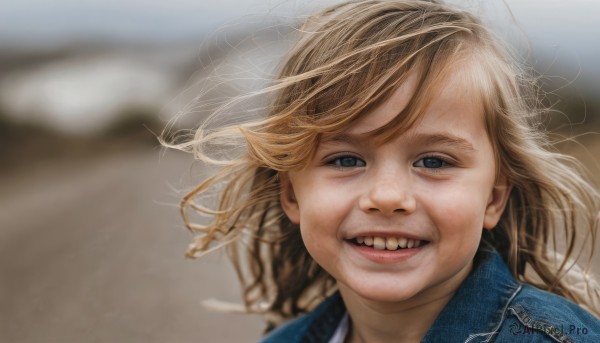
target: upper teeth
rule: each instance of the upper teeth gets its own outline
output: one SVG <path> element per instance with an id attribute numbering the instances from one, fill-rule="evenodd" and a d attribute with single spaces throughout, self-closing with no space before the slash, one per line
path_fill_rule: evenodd
<path id="1" fill-rule="evenodd" d="M 399 248 L 416 248 L 420 246 L 421 242 L 420 240 L 416 240 L 404 238 L 387 237 L 361 236 L 360 237 L 356 237 L 356 241 L 360 244 L 364 244 L 372 247 L 378 250 L 396 250 Z"/>

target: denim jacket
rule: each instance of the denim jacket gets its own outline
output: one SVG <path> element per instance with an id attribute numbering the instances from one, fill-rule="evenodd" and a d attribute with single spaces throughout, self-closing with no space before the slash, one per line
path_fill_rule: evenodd
<path id="1" fill-rule="evenodd" d="M 600 342 L 600 322 L 593 316 L 575 304 L 561 297 L 518 282 L 512 276 L 508 268 L 497 252 L 480 249 L 473 270 L 438 316 L 421 342 L 596 342 Z M 288 322 L 265 337 L 262 343 L 299 343 L 304 342 L 327 343 L 335 331 L 346 310 L 340 295 L 336 293 L 321 304 L 313 312 Z"/>

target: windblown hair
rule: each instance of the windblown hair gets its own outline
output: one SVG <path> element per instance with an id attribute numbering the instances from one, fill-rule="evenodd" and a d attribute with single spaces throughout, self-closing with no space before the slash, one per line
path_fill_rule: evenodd
<path id="1" fill-rule="evenodd" d="M 181 207 L 186 227 L 198 234 L 188 252 L 189 257 L 198 256 L 217 247 L 226 246 L 242 284 L 247 311 L 267 314 L 275 323 L 311 309 L 335 289 L 335 280 L 316 264 L 305 248 L 298 227 L 287 219 L 279 203 L 280 192 L 279 173 L 302 169 L 311 159 L 323 134 L 343 131 L 387 100 L 412 72 L 417 74 L 417 87 L 406 107 L 390 122 L 371 133 L 389 139 L 416 124 L 444 80 L 459 73 L 470 82 L 470 96 L 482 98 L 487 133 L 494 149 L 498 175 L 504 175 L 512 186 L 508 204 L 497 227 L 484 234 L 482 244 L 492 245 L 498 250 L 516 278 L 574 301 L 598 316 L 598 288 L 587 272 L 575 263 L 589 263 L 593 252 L 599 220 L 599 199 L 597 191 L 583 176 L 580 165 L 572 158 L 556 152 L 541 126 L 546 111 L 541 104 L 539 90 L 532 73 L 520 67 L 507 48 L 472 14 L 434 1 L 393 0 L 349 1 L 332 7 L 307 19 L 300 30 L 301 37 L 286 59 L 273 83 L 256 94 L 269 101 L 263 118 L 216 129 L 203 124 L 191 141 L 169 146 L 193 151 L 198 160 L 219 166 L 220 170 L 199 185 L 182 199 Z M 240 145 L 244 151 L 234 156 L 212 156 L 213 147 Z M 192 223 L 191 215 L 194 211 L 211 217 L 207 224 Z M 219 199 L 213 204 L 203 196 L 216 190 Z"/>

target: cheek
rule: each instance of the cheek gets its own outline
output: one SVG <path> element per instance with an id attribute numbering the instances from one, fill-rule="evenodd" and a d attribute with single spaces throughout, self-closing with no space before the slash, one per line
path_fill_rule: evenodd
<path id="1" fill-rule="evenodd" d="M 437 222 L 446 233 L 462 234 L 471 231 L 478 231 L 482 230 L 487 199 L 484 199 L 482 191 L 464 191 L 470 187 L 458 185 L 455 187 L 450 187 L 443 191 L 436 192 L 434 198 L 423 203 L 428 203 L 428 212 L 433 214 Z"/>
<path id="2" fill-rule="evenodd" d="M 478 195 L 469 196 L 469 195 L 459 196 L 454 192 L 450 192 L 446 196 L 438 195 L 436 204 L 431 204 L 430 214 L 437 231 L 439 242 L 437 246 L 438 252 L 443 256 L 447 263 L 449 270 L 454 266 L 458 268 L 464 267 L 473 257 L 479 245 L 483 231 L 484 208 Z"/>
<path id="3" fill-rule="evenodd" d="M 312 206 L 304 207 L 301 212 L 300 229 L 302 240 L 308 252 L 311 256 L 319 265 L 328 270 L 329 262 L 336 258 L 334 253 L 338 244 L 338 231 L 339 223 L 332 218 L 330 209 L 326 207 Z"/>
<path id="4" fill-rule="evenodd" d="M 297 193 L 297 199 L 300 211 L 301 221 L 308 223 L 318 223 L 323 224 L 333 221 L 339 221 L 341 216 L 343 216 L 352 205 L 352 196 L 345 187 L 336 184 L 331 182 L 307 182 Z"/>
<path id="5" fill-rule="evenodd" d="M 318 253 L 324 251 L 323 241 L 323 237 L 316 232 L 312 230 L 307 230 L 307 225 L 302 225 L 301 223 L 300 228 L 302 239 L 310 255 L 314 257 L 319 263 Z M 317 256 L 314 254 L 317 253 Z"/>
<path id="6" fill-rule="evenodd" d="M 313 196 L 305 198 L 299 201 L 300 217 L 300 226 L 303 236 L 307 239 L 313 239 L 316 235 L 322 238 L 326 235 L 335 235 L 337 230 L 344 219 L 345 212 L 338 199 L 323 193 L 321 197 L 317 191 Z"/>
<path id="7" fill-rule="evenodd" d="M 324 251 L 331 250 L 329 245 L 337 243 L 342 235 L 341 229 L 346 221 L 352 207 L 352 201 L 350 196 L 342 189 L 328 184 L 306 183 L 305 186 L 311 186 L 303 188 L 296 194 L 300 213 L 300 227 L 302 238 L 309 252 L 314 256 L 315 253 L 320 254 Z"/>

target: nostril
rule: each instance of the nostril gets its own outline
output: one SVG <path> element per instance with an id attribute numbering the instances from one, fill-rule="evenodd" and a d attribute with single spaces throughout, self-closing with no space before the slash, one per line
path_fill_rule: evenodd
<path id="1" fill-rule="evenodd" d="M 377 188 L 367 192 L 360 197 L 359 204 L 360 209 L 366 213 L 374 214 L 379 213 L 386 215 L 389 215 L 401 213 L 409 213 L 415 210 L 416 205 L 416 201 L 408 191 L 395 191 L 395 186 L 391 185 L 384 187 L 380 184 Z"/>
<path id="2" fill-rule="evenodd" d="M 384 211 L 381 209 L 374 207 L 372 207 L 367 210 L 370 212 L 374 212 L 372 213 L 379 212 L 388 214 L 395 213 L 403 213 L 407 212 L 407 209 L 403 208 L 399 208 L 393 209 L 390 211 Z"/>

